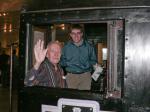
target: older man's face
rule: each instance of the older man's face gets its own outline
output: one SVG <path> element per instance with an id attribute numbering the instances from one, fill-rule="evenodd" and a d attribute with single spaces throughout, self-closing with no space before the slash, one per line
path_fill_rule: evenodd
<path id="1" fill-rule="evenodd" d="M 56 64 L 59 63 L 61 55 L 61 47 L 57 44 L 53 44 L 48 47 L 47 57 L 52 64 Z"/>

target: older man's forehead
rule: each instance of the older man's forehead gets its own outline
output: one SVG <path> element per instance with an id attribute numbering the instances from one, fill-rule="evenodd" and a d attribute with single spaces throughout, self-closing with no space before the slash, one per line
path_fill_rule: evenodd
<path id="1" fill-rule="evenodd" d="M 56 43 L 52 43 L 51 46 L 50 44 L 48 48 L 51 49 L 60 49 L 61 51 L 61 46 L 60 45 Z"/>

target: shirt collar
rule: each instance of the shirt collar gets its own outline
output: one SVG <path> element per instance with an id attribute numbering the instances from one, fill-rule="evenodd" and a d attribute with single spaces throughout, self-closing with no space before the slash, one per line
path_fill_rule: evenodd
<path id="1" fill-rule="evenodd" d="M 74 45 L 79 46 L 85 45 L 85 41 L 86 40 L 82 39 L 79 44 L 74 43 L 71 39 L 70 42 L 70 43 Z"/>
<path id="2" fill-rule="evenodd" d="M 45 61 L 49 63 L 49 65 L 53 68 L 55 68 L 55 66 L 49 61 L 47 57 L 46 56 Z M 57 66 L 58 68 L 58 63 Z"/>

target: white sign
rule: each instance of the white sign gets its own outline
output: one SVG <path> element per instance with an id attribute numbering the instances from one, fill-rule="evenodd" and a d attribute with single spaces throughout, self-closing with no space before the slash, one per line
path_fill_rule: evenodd
<path id="1" fill-rule="evenodd" d="M 58 109 L 58 107 L 57 106 L 47 105 L 42 104 L 41 107 L 41 112 L 59 112 Z"/>

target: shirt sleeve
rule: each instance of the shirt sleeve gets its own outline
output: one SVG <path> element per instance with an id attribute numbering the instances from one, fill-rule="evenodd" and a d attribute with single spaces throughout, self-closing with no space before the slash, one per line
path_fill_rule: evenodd
<path id="1" fill-rule="evenodd" d="M 90 50 L 91 48 L 90 53 L 90 63 L 91 65 L 95 65 L 97 63 L 97 59 L 96 54 L 94 47 L 91 46 Z"/>
<path id="2" fill-rule="evenodd" d="M 36 85 L 34 84 L 39 82 L 35 80 L 37 80 L 36 77 L 37 79 L 38 70 L 36 70 L 33 68 L 29 71 L 28 71 L 26 75 L 24 80 L 24 84 L 27 86 L 31 86 Z"/>
<path id="3" fill-rule="evenodd" d="M 37 70 L 34 69 L 34 67 L 30 70 L 28 71 L 25 77 L 24 82 L 25 86 L 30 86 L 39 85 L 40 81 L 42 81 L 42 80 L 44 77 L 44 71 L 46 70 L 42 69 L 41 70 L 42 66 L 39 66 L 41 67 Z"/>

